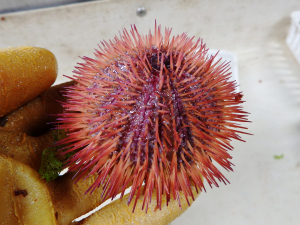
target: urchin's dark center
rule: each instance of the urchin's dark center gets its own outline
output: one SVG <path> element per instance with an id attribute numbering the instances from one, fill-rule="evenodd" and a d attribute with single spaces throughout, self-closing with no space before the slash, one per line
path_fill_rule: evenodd
<path id="1" fill-rule="evenodd" d="M 160 154 L 165 154 L 168 159 L 171 159 L 173 151 L 176 151 L 179 156 L 182 152 L 182 147 L 185 145 L 187 137 L 191 137 L 190 131 L 188 127 L 184 127 L 184 123 L 186 119 L 184 115 L 184 108 L 174 84 L 170 81 L 171 90 L 167 90 L 164 88 L 161 90 L 158 89 L 159 83 L 159 78 L 155 71 L 147 84 L 143 87 L 137 100 L 136 104 L 131 111 L 130 121 L 123 137 L 127 140 L 133 139 L 130 158 L 135 163 L 139 158 L 143 164 L 146 159 L 146 155 L 144 150 L 148 147 L 148 153 L 149 165 L 151 165 L 154 154 L 154 148 L 158 147 Z M 180 144 L 174 144 L 174 133 L 173 129 L 175 129 L 180 139 Z M 175 122 L 175 127 L 174 127 L 173 119 Z"/>
<path id="2" fill-rule="evenodd" d="M 200 73 L 195 78 L 193 75 L 197 67 L 190 69 L 190 65 L 183 68 L 186 62 L 184 56 L 181 60 L 181 64 L 176 64 L 179 53 L 173 52 L 171 56 L 161 50 L 154 47 L 149 51 L 144 52 L 144 65 L 141 61 L 141 56 L 135 56 L 127 55 L 110 62 L 112 66 L 104 68 L 102 71 L 107 75 L 107 78 L 100 78 L 102 83 L 111 82 L 101 90 L 108 93 L 101 97 L 98 106 L 102 110 L 98 116 L 110 115 L 110 122 L 119 121 L 110 127 L 106 127 L 102 136 L 112 139 L 118 138 L 117 145 L 110 155 L 117 154 L 120 160 L 124 159 L 129 156 L 131 162 L 142 166 L 145 162 L 149 170 L 153 162 L 155 151 L 157 160 L 167 160 L 170 162 L 176 153 L 177 163 L 178 167 L 183 160 L 187 163 L 193 163 L 191 148 L 195 147 L 192 133 L 191 124 L 187 114 L 198 120 L 197 125 L 200 131 L 207 135 L 211 135 L 209 131 L 214 130 L 218 133 L 218 128 L 211 126 L 211 122 L 214 122 L 211 116 L 207 117 L 207 114 L 219 113 L 209 109 L 216 106 L 217 101 L 211 101 L 215 96 L 214 94 L 215 88 L 202 88 L 203 82 L 199 82 L 202 78 Z M 198 138 L 201 146 L 210 144 Z M 98 126 L 102 127 L 101 123 L 93 124 L 92 130 Z M 145 63 L 149 69 L 145 71 Z M 221 116 L 215 115 L 216 120 Z M 198 113 L 194 110 L 195 108 L 199 109 Z"/>
<path id="3" fill-rule="evenodd" d="M 134 101 L 134 104 L 128 104 L 129 108 L 124 108 L 121 116 L 130 115 L 127 119 L 128 123 L 122 127 L 124 127 L 123 131 L 117 134 L 121 136 L 118 149 L 124 151 L 130 146 L 130 160 L 134 163 L 138 163 L 143 164 L 147 161 L 149 169 L 152 163 L 155 149 L 159 150 L 158 160 L 164 158 L 170 161 L 175 150 L 177 156 L 178 162 L 182 162 L 182 153 L 187 161 L 191 161 L 189 156 L 190 150 L 187 145 L 187 141 L 193 145 L 192 137 L 182 100 L 178 91 L 183 85 L 178 85 L 180 81 L 186 79 L 191 74 L 183 73 L 180 79 L 174 73 L 175 68 L 170 68 L 170 57 L 165 57 L 166 52 L 159 52 L 153 47 L 151 53 L 147 53 L 148 66 L 151 66 L 151 73 L 145 74 L 143 67 L 136 63 L 134 71 L 130 66 L 120 60 L 115 64 L 121 72 L 137 73 L 140 78 L 146 82 L 139 82 L 139 89 L 135 89 L 128 86 L 118 86 L 114 93 L 122 93 L 132 89 L 139 95 L 129 96 L 124 95 L 125 101 Z M 163 77 L 163 84 L 160 88 L 161 74 Z M 175 53 L 173 57 L 175 61 L 177 56 Z M 140 59 L 133 58 L 134 62 Z M 116 150 L 113 154 L 119 154 Z M 161 66 L 163 66 L 163 73 Z"/>

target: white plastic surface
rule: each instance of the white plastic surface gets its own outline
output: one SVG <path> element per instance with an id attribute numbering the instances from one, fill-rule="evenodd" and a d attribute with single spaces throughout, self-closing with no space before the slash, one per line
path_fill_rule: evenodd
<path id="1" fill-rule="evenodd" d="M 286 42 L 288 46 L 294 55 L 296 59 L 299 63 L 300 65 L 300 11 L 295 11 L 291 13 L 291 23 L 288 35 L 287 34 Z"/>

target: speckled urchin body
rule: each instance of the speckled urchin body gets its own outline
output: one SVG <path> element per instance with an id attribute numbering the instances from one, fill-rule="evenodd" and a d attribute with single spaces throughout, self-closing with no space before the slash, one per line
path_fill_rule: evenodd
<path id="1" fill-rule="evenodd" d="M 133 184 L 128 202 L 133 200 L 134 195 L 139 196 L 144 194 L 144 205 L 146 209 L 151 197 L 153 189 L 157 189 L 157 204 L 160 209 L 162 195 L 166 193 L 167 203 L 172 196 L 175 200 L 180 190 L 187 196 L 193 196 L 191 189 L 192 185 L 201 190 L 204 186 L 203 177 L 209 184 L 218 186 L 217 180 L 225 183 L 229 182 L 214 165 L 213 160 L 227 170 L 232 170 L 231 156 L 226 151 L 231 150 L 230 139 L 241 140 L 236 129 L 241 128 L 236 122 L 247 122 L 246 113 L 241 110 L 241 94 L 236 92 L 236 82 L 229 82 L 229 63 L 214 62 L 215 56 L 208 56 L 206 48 L 201 39 L 194 41 L 185 34 L 171 37 L 171 29 L 166 29 L 163 36 L 159 25 L 152 34 L 140 35 L 134 26 L 129 33 L 124 29 L 121 36 L 109 42 L 103 42 L 99 50 L 95 51 L 95 59 L 84 57 L 85 62 L 80 65 L 74 73 L 78 74 L 73 78 L 78 83 L 67 90 L 68 102 L 63 105 L 66 111 L 60 119 L 61 127 L 69 131 L 68 137 L 60 142 L 69 146 L 76 154 L 68 160 L 69 169 L 78 171 L 78 178 L 84 177 L 97 173 L 98 177 L 88 191 L 92 191 L 100 185 L 104 184 L 104 195 L 114 197 L 120 192 L 124 192 L 128 185 Z"/>

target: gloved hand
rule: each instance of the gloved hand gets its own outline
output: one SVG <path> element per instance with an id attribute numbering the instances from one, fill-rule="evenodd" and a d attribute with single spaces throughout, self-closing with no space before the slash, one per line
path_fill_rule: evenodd
<path id="1" fill-rule="evenodd" d="M 0 118 L 0 199 L 1 203 L 0 210 L 0 223 L 5 225 L 18 223 L 29 224 L 69 224 L 78 217 L 91 211 L 105 201 L 106 199 L 101 198 L 102 188 L 101 186 L 91 194 L 85 194 L 88 188 L 95 181 L 95 176 L 91 176 L 84 180 L 82 179 L 75 183 L 73 179 L 74 172 L 65 174 L 50 182 L 44 181 L 38 173 L 41 163 L 41 158 L 43 150 L 51 145 L 53 141 L 53 136 L 50 123 L 54 121 L 55 117 L 48 115 L 60 113 L 63 109 L 57 100 L 64 101 L 65 99 L 61 92 L 64 87 L 73 84 L 69 82 L 52 87 L 24 105 L 20 107 L 5 115 Z M 132 211 L 132 204 L 128 206 L 127 201 L 128 195 L 106 206 L 83 221 L 77 222 L 80 224 L 168 224 L 181 214 L 189 207 L 183 194 L 180 195 L 182 209 L 179 208 L 177 200 L 170 200 L 168 207 L 163 201 L 161 210 L 157 209 L 156 199 L 154 191 L 151 204 L 149 204 L 147 213 L 141 209 L 143 196 L 138 199 L 134 214 Z M 23 87 L 30 89 L 37 89 L 40 82 L 35 82 L 31 86 Z M 196 198 L 199 195 L 193 187 L 193 194 Z M 14 94 L 18 98 L 18 92 Z M 22 71 L 22 66 L 18 68 Z M 16 81 L 14 84 L 19 85 Z M 194 202 L 190 199 L 190 203 Z"/>

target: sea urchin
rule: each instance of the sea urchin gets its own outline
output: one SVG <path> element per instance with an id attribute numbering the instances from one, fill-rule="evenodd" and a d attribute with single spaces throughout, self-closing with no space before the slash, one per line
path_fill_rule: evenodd
<path id="1" fill-rule="evenodd" d="M 60 115 L 59 127 L 68 130 L 68 137 L 58 143 L 68 146 L 68 150 L 64 152 L 75 152 L 73 156 L 67 160 L 68 171 L 78 171 L 76 177 L 80 178 L 98 174 L 97 178 L 87 192 L 91 192 L 103 184 L 103 196 L 114 198 L 119 192 L 123 194 L 128 185 L 132 185 L 128 203 L 144 194 L 143 206 L 146 210 L 151 198 L 153 189 L 157 189 L 157 208 L 161 207 L 162 195 L 165 194 L 167 204 L 172 197 L 179 200 L 178 195 L 181 190 L 186 197 L 193 197 L 191 186 L 195 186 L 199 191 L 204 188 L 203 178 L 211 185 L 218 186 L 217 180 L 228 184 L 228 179 L 214 166 L 213 160 L 227 170 L 232 170 L 231 156 L 227 152 L 233 149 L 229 141 L 233 139 L 242 140 L 238 134 L 241 127 L 238 122 L 247 122 L 247 113 L 241 110 L 242 95 L 236 91 L 236 82 L 230 81 L 229 63 L 216 61 L 214 57 L 207 54 L 208 50 L 201 38 L 194 42 L 186 33 L 171 37 L 171 29 L 166 28 L 163 36 L 160 26 L 155 26 L 154 34 L 140 35 L 135 26 L 131 27 L 130 34 L 125 28 L 121 34 L 108 42 L 104 41 L 95 52 L 95 58 L 83 57 L 84 63 L 79 63 L 73 79 L 77 84 L 66 89 L 67 102 L 63 104 L 66 113 Z"/>

